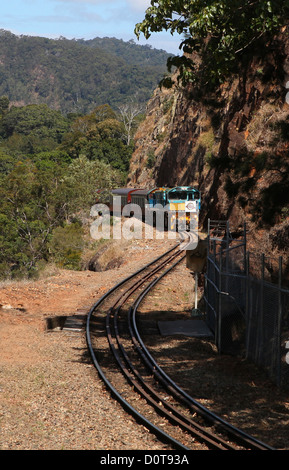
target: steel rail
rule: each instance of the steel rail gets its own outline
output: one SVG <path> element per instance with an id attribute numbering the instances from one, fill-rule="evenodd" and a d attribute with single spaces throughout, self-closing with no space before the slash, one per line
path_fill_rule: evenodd
<path id="1" fill-rule="evenodd" d="M 167 418 L 176 424 L 181 425 L 189 432 L 212 448 L 225 449 L 232 449 L 233 447 L 221 438 L 215 436 L 190 419 L 183 416 L 169 405 L 153 390 L 145 382 L 139 373 L 132 366 L 120 340 L 117 323 L 117 319 L 121 308 L 125 302 L 137 289 L 177 256 L 180 255 L 180 249 L 178 244 L 136 272 L 124 279 L 103 295 L 99 301 L 91 307 L 87 320 L 86 334 L 88 347 L 94 364 L 100 376 L 113 395 L 122 405 L 126 409 L 156 435 L 178 449 L 189 450 L 189 449 L 149 421 L 124 399 L 108 379 L 102 369 L 95 355 L 92 345 L 90 331 L 90 323 L 93 313 L 109 296 L 117 291 L 120 287 L 152 266 L 162 260 L 162 264 L 158 265 L 131 286 L 114 301 L 114 305 L 109 310 L 106 320 L 107 335 L 110 347 L 118 364 L 129 382 L 139 393 L 143 394 L 155 409 L 163 412 L 166 407 Z M 176 396 L 182 399 L 192 410 L 192 408 L 204 417 L 215 424 L 221 425 L 228 435 L 232 435 L 250 448 L 261 450 L 266 449 L 275 450 L 231 425 L 204 407 L 187 394 L 172 381 L 156 363 L 141 340 L 136 324 L 136 315 L 138 307 L 145 297 L 156 284 L 182 260 L 183 256 L 147 286 L 134 302 L 133 306 L 129 310 L 129 327 L 133 342 L 137 350 L 147 367 L 153 367 L 153 375 Z M 116 342 L 125 362 L 125 364 L 113 343 L 113 337 L 109 321 L 113 316 Z M 157 402 L 162 402 L 161 408 Z M 172 252 L 179 248 L 177 253 Z M 119 308 L 115 306 L 120 302 Z M 152 398 L 148 393 L 153 394 Z M 168 254 L 169 258 L 165 259 Z"/>
<path id="2" fill-rule="evenodd" d="M 164 260 L 162 264 L 158 265 L 151 271 L 140 279 L 140 280 L 135 283 L 122 294 L 119 297 L 114 303 L 112 307 L 112 308 L 116 308 L 117 303 L 121 302 L 123 303 L 145 282 L 151 277 L 164 267 L 164 265 L 168 263 L 181 254 L 177 250 L 174 254 L 170 254 L 172 252 L 170 249 L 169 253 L 169 257 L 165 259 Z M 183 254 L 182 259 L 184 256 Z"/>
<path id="3" fill-rule="evenodd" d="M 177 248 L 179 248 L 179 244 L 178 244 L 136 272 L 121 281 L 105 293 L 91 308 L 87 316 L 86 329 L 86 342 L 94 365 L 100 377 L 115 398 L 130 414 L 134 416 L 137 421 L 141 422 L 144 426 L 150 430 L 161 439 L 171 444 L 174 448 L 186 451 L 190 449 L 155 425 L 141 414 L 123 398 L 106 376 L 95 354 L 92 343 L 90 324 L 93 313 L 107 298 L 127 282 L 153 265 Z"/>
<path id="4" fill-rule="evenodd" d="M 130 360 L 122 343 L 119 333 L 118 323 L 119 313 L 125 302 L 137 288 L 151 277 L 164 266 L 160 265 L 144 277 L 129 290 L 127 292 L 119 306 L 115 310 L 115 307 L 118 301 L 115 302 L 114 306 L 110 308 L 106 318 L 106 328 L 109 345 L 114 357 L 122 372 L 128 381 L 160 414 L 165 416 L 168 420 L 179 426 L 191 434 L 199 440 L 205 443 L 211 448 L 220 450 L 235 449 L 228 442 L 209 432 L 203 427 L 196 422 L 183 415 L 174 407 L 168 403 L 151 387 L 147 384 L 139 372 L 135 368 Z M 113 342 L 113 334 L 110 325 L 110 320 L 112 317 L 116 341 L 120 354 L 119 353 Z M 173 269 L 186 255 L 182 255 L 180 259 L 169 269 Z M 174 259 L 180 253 L 176 253 L 169 258 L 165 263 Z M 129 323 L 129 329 L 132 336 L 133 333 Z"/>
<path id="5" fill-rule="evenodd" d="M 132 328 L 136 339 L 135 346 L 137 349 L 143 360 L 153 373 L 162 383 L 168 387 L 171 392 L 175 391 L 176 395 L 184 398 L 189 405 L 206 419 L 220 426 L 227 434 L 232 436 L 240 442 L 254 450 L 275 450 L 274 448 L 262 442 L 238 428 L 232 425 L 205 407 L 189 395 L 171 379 L 157 363 L 152 356 L 144 344 L 137 327 L 136 320 L 137 309 L 149 291 L 171 270 L 169 269 L 161 275 L 161 276 L 150 283 L 150 284 L 139 296 L 130 312 Z"/>
<path id="6" fill-rule="evenodd" d="M 235 448 L 225 441 L 221 441 L 219 437 L 215 438 L 213 434 L 206 431 L 206 429 L 194 421 L 180 413 L 175 407 L 171 405 L 152 387 L 147 383 L 132 363 L 121 341 L 118 326 L 118 315 L 121 307 L 119 307 L 115 312 L 111 311 L 109 315 L 113 316 L 116 342 L 125 362 L 124 363 L 112 340 L 113 336 L 109 327 L 108 326 L 109 336 L 109 342 L 115 358 L 118 363 L 120 368 L 130 384 L 135 388 L 140 395 L 146 398 L 147 402 L 155 408 L 159 414 L 164 416 L 175 425 L 179 426 L 202 442 L 206 444 L 211 448 L 217 450 L 224 450 L 228 449 L 232 450 Z"/>

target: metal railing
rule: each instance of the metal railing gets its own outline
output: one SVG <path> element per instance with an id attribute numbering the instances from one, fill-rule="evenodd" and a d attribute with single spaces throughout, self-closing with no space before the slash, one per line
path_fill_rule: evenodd
<path id="1" fill-rule="evenodd" d="M 265 369 L 271 379 L 279 385 L 289 381 L 289 362 L 288 358 L 289 342 L 289 289 L 282 286 L 283 261 L 281 257 L 277 260 L 263 255 L 257 255 L 247 251 L 246 234 L 246 225 L 242 238 L 234 239 L 231 235 L 228 222 L 209 221 L 208 236 L 207 270 L 205 276 L 205 289 L 204 298 L 206 305 L 206 322 L 215 335 L 215 343 L 220 353 L 240 354 Z"/>

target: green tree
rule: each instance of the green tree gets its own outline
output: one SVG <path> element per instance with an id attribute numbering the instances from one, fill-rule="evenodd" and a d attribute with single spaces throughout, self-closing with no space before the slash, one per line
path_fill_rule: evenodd
<path id="1" fill-rule="evenodd" d="M 2 117 L 8 112 L 10 103 L 9 98 L 6 96 L 1 96 L 0 99 L 0 117 Z"/>
<path id="2" fill-rule="evenodd" d="M 28 160 L 24 162 L 18 161 L 9 173 L 1 178 L 0 195 L 0 214 L 1 218 L 0 231 L 0 248 L 1 256 L 0 263 L 10 267 L 14 272 L 25 273 L 34 273 L 38 262 L 43 259 L 47 260 L 49 256 L 47 244 L 54 228 L 64 221 L 66 202 L 62 200 L 61 187 L 61 170 L 58 164 L 52 165 L 48 168 L 38 168 L 32 161 Z"/>
<path id="3" fill-rule="evenodd" d="M 267 42 L 284 25 L 288 22 L 289 14 L 289 4 L 287 0 L 189 0 L 151 0 L 151 5 L 146 11 L 144 20 L 136 25 L 135 32 L 138 38 L 142 32 L 147 39 L 152 33 L 164 30 L 185 36 L 180 45 L 180 49 L 186 54 L 169 58 L 167 64 L 170 71 L 174 65 L 179 69 L 179 75 L 178 79 L 184 85 L 190 82 L 204 84 L 218 84 L 233 72 L 237 72 L 240 63 L 248 61 L 254 52 L 264 50 Z M 167 86 L 172 86 L 172 78 L 165 78 L 162 83 Z"/>
<path id="4" fill-rule="evenodd" d="M 81 260 L 82 252 L 84 247 L 83 230 L 82 226 L 77 222 L 69 224 L 65 224 L 64 226 L 59 226 L 54 229 L 48 246 L 51 256 L 58 266 L 68 269 L 81 270 Z"/>
<path id="5" fill-rule="evenodd" d="M 94 111 L 88 115 L 79 117 L 72 123 L 70 132 L 64 137 L 61 147 L 73 158 L 78 158 L 82 155 L 87 157 L 90 160 L 99 160 L 111 165 L 114 169 L 119 170 L 125 173 L 128 171 L 130 158 L 132 153 L 132 145 L 127 145 L 125 138 L 125 133 L 124 124 L 118 118 L 116 114 L 109 105 L 103 105 L 94 109 Z"/>
<path id="6" fill-rule="evenodd" d="M 66 200 L 68 213 L 70 216 L 82 210 L 89 209 L 95 203 L 97 195 L 97 190 L 101 189 L 104 198 L 104 202 L 106 202 L 109 189 L 121 185 L 123 181 L 123 175 L 117 170 L 112 169 L 110 165 L 98 160 L 92 161 L 82 154 L 80 157 L 74 160 L 69 166 L 65 176 L 64 175 L 61 191 L 63 200 Z"/>
<path id="7" fill-rule="evenodd" d="M 12 107 L 8 113 L 6 113 L 1 122 L 1 136 L 5 138 L 9 137 L 15 134 L 33 137 L 54 139 L 52 140 L 56 143 L 60 143 L 64 134 L 69 130 L 69 123 L 68 119 L 64 118 L 60 112 L 52 110 L 46 105 L 27 105 L 29 106 L 17 107 Z"/>
<path id="8" fill-rule="evenodd" d="M 96 200 L 106 203 L 109 190 L 124 183 L 124 174 L 128 167 L 131 150 L 123 141 L 123 128 L 114 111 L 107 105 L 99 107 L 87 116 L 71 116 L 67 119 L 44 105 L 34 105 L 6 110 L 0 118 L 0 134 L 3 138 L 0 142 L 0 277 L 31 275 L 38 273 L 39 264 L 44 265 L 52 258 L 64 268 L 80 269 L 83 243 L 83 228 L 72 221 L 87 215 Z M 3 99 L 3 108 L 6 109 L 7 101 Z"/>
<path id="9" fill-rule="evenodd" d="M 4 175 L 9 173 L 13 168 L 15 164 L 15 156 L 11 155 L 0 148 L 0 175 Z"/>

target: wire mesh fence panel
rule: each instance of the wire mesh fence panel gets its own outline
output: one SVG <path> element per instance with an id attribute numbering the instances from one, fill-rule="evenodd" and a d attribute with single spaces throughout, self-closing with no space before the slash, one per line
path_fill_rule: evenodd
<path id="1" fill-rule="evenodd" d="M 289 292 L 282 292 L 281 296 L 282 312 L 281 335 L 281 339 L 280 354 L 281 358 L 280 367 L 280 382 L 287 385 L 289 388 Z"/>
<path id="2" fill-rule="evenodd" d="M 250 283 L 246 331 L 246 341 L 247 357 L 253 361 L 259 366 L 266 370 L 268 374 L 272 379 L 277 381 L 280 356 L 279 317 L 278 301 L 279 297 L 278 287 L 270 285 L 259 280 L 250 279 Z"/>
<path id="3" fill-rule="evenodd" d="M 220 352 L 235 354 L 241 353 L 244 351 L 245 343 L 245 329 L 246 325 L 245 320 L 245 304 L 246 278 L 234 274 L 222 273 L 221 293 L 221 297 L 219 305 L 219 343 L 218 343 Z"/>
<path id="4" fill-rule="evenodd" d="M 213 259 L 208 256 L 207 265 L 206 288 L 205 296 L 206 306 L 206 322 L 211 330 L 215 335 L 216 329 L 216 324 L 218 308 L 218 291 L 216 287 L 219 282 L 219 272 Z"/>
<path id="5" fill-rule="evenodd" d="M 208 325 L 215 334 L 215 339 L 219 352 L 236 354 L 245 353 L 246 357 L 265 370 L 270 378 L 278 384 L 285 382 L 289 384 L 289 290 L 282 288 L 282 258 L 277 259 L 261 254 L 248 253 L 246 249 L 246 237 L 240 240 L 233 240 L 230 235 L 229 224 L 212 224 L 213 230 L 209 229 L 208 236 L 208 253 L 205 296 L 207 319 Z"/>

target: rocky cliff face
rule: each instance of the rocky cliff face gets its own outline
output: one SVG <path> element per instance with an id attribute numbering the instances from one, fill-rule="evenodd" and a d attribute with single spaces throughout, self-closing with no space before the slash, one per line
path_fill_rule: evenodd
<path id="1" fill-rule="evenodd" d="M 177 88 L 166 90 L 156 90 L 147 108 L 147 115 L 136 136 L 136 147 L 131 163 L 128 185 L 142 187 L 185 185 L 197 186 L 202 192 L 201 224 L 205 227 L 208 218 L 219 220 L 229 220 L 234 230 L 238 230 L 246 220 L 250 231 L 250 239 L 256 248 L 262 242 L 262 249 L 271 253 L 287 255 L 289 238 L 289 106 L 286 101 L 286 85 L 289 80 L 289 28 L 284 28 L 282 32 L 266 49 L 265 57 L 255 57 L 247 70 L 241 70 L 239 77 L 234 77 L 215 92 L 197 97 L 194 89 L 181 90 Z"/>

